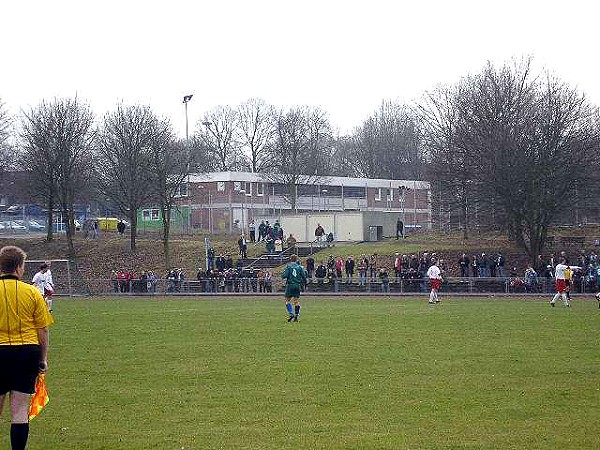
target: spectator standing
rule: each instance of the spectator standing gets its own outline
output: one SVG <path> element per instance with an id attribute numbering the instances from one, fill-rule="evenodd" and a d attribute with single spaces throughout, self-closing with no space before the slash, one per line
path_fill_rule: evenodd
<path id="1" fill-rule="evenodd" d="M 111 273 L 111 284 L 113 288 L 113 292 L 118 293 L 119 291 L 119 282 L 117 274 L 118 273 L 114 270 L 112 270 Z"/>
<path id="2" fill-rule="evenodd" d="M 254 220 L 252 219 L 248 225 L 249 237 L 251 243 L 255 243 L 256 241 L 256 226 Z"/>
<path id="3" fill-rule="evenodd" d="M 382 292 L 386 293 L 390 293 L 389 284 L 389 277 L 387 269 L 385 267 L 381 267 L 379 271 L 378 275 L 381 281 L 381 286 Z"/>
<path id="4" fill-rule="evenodd" d="M 342 274 L 344 267 L 344 262 L 342 258 L 343 257 L 338 256 L 336 259 L 335 264 L 335 274 L 338 281 L 342 281 Z"/>
<path id="5" fill-rule="evenodd" d="M 211 246 L 207 251 L 207 272 L 214 270 L 215 253 L 214 249 Z"/>
<path id="6" fill-rule="evenodd" d="M 0 412 L 7 394 L 9 394 L 11 421 L 10 438 L 12 449 L 25 450 L 29 434 L 29 409 L 31 397 L 35 390 L 35 382 L 39 373 L 45 373 L 49 367 L 47 362 L 49 343 L 48 327 L 54 322 L 41 293 L 35 287 L 21 281 L 24 275 L 26 254 L 22 249 L 14 246 L 5 246 L 0 251 L 0 296 L 3 300 L 0 304 L 0 365 Z"/>
<path id="7" fill-rule="evenodd" d="M 287 245 L 287 248 L 292 249 L 294 249 L 296 245 L 297 241 L 291 232 L 286 241 Z"/>
<path id="8" fill-rule="evenodd" d="M 470 263 L 469 257 L 464 253 L 463 253 L 461 258 L 458 261 L 461 273 L 460 277 L 469 277 L 469 273 Z"/>
<path id="9" fill-rule="evenodd" d="M 546 273 L 548 264 L 543 259 L 542 255 L 538 255 L 536 259 L 536 266 L 535 268 L 537 273 L 541 275 Z"/>
<path id="10" fill-rule="evenodd" d="M 503 255 L 499 252 L 498 253 L 496 259 L 496 273 L 497 277 L 505 277 L 505 259 Z"/>
<path id="11" fill-rule="evenodd" d="M 247 242 L 245 237 L 242 233 L 238 241 L 239 251 L 239 256 L 244 259 L 248 258 L 247 257 Z"/>
<path id="12" fill-rule="evenodd" d="M 472 262 L 472 276 L 475 277 L 479 277 L 479 270 L 480 260 L 478 256 L 477 255 L 473 255 L 471 260 Z"/>
<path id="13" fill-rule="evenodd" d="M 530 263 L 524 273 L 524 281 L 527 292 L 537 292 L 537 280 L 538 274 Z"/>
<path id="14" fill-rule="evenodd" d="M 93 238 L 95 239 L 99 237 L 99 225 L 97 220 L 92 220 L 93 234 Z"/>
<path id="15" fill-rule="evenodd" d="M 306 263 L 307 277 L 309 281 L 312 281 L 313 276 L 315 269 L 315 262 L 313 257 L 309 256 L 306 260 Z"/>
<path id="16" fill-rule="evenodd" d="M 258 242 L 263 242 L 266 236 L 266 231 L 267 227 L 266 226 L 265 221 L 261 221 L 261 223 L 258 228 L 259 235 L 258 236 Z"/>
<path id="17" fill-rule="evenodd" d="M 271 272 L 267 269 L 264 273 L 264 288 L 266 293 L 271 293 L 272 291 L 272 276 Z"/>
<path id="18" fill-rule="evenodd" d="M 125 222 L 124 224 L 123 220 L 119 220 L 118 224 L 117 225 L 117 230 L 120 236 L 123 237 L 126 227 Z"/>
<path id="19" fill-rule="evenodd" d="M 267 233 L 267 235 L 265 239 L 265 248 L 267 253 L 272 254 L 270 253 L 275 253 L 275 240 L 272 235 L 272 233 Z"/>
<path id="20" fill-rule="evenodd" d="M 359 259 L 357 267 L 358 277 L 358 282 L 359 286 L 365 286 L 366 282 L 368 266 L 369 263 L 367 258 L 363 253 Z"/>
<path id="21" fill-rule="evenodd" d="M 227 253 L 225 257 L 225 270 L 229 270 L 233 269 L 233 256 L 232 258 L 231 254 Z"/>
<path id="22" fill-rule="evenodd" d="M 369 266 L 371 282 L 375 282 L 377 280 L 378 274 L 378 267 L 377 254 L 372 254 L 369 259 Z"/>
<path id="23" fill-rule="evenodd" d="M 346 282 L 348 284 L 352 284 L 355 266 L 355 262 L 353 256 L 349 256 L 346 261 L 345 264 L 345 270 L 347 279 Z"/>
<path id="24" fill-rule="evenodd" d="M 215 263 L 216 271 L 219 272 L 223 272 L 225 269 L 225 259 L 222 253 L 220 253 L 216 259 Z"/>
<path id="25" fill-rule="evenodd" d="M 325 235 L 325 231 L 323 227 L 322 227 L 320 223 L 318 223 L 314 233 L 317 241 L 319 245 L 321 245 Z"/>
<path id="26" fill-rule="evenodd" d="M 279 220 L 276 220 L 272 228 L 272 230 L 273 238 L 276 239 L 280 238 L 280 235 L 281 225 L 279 222 Z"/>
<path id="27" fill-rule="evenodd" d="M 488 256 L 484 253 L 482 253 L 481 256 L 479 271 L 480 271 L 480 277 L 489 277 L 490 273 L 489 272 L 490 262 Z"/>
<path id="28" fill-rule="evenodd" d="M 396 239 L 399 239 L 399 237 L 405 238 L 404 231 L 404 224 L 401 218 L 402 217 L 398 217 L 396 227 Z"/>
<path id="29" fill-rule="evenodd" d="M 394 264 L 395 279 L 395 283 L 399 283 L 402 275 L 402 259 L 399 253 L 395 253 Z"/>
<path id="30" fill-rule="evenodd" d="M 323 262 L 321 261 L 317 267 L 316 266 L 315 275 L 318 283 L 322 285 L 323 281 L 327 275 L 327 268 Z"/>

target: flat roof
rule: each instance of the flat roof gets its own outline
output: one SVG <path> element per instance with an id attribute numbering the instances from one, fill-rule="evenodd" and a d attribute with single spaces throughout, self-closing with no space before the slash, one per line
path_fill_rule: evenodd
<path id="1" fill-rule="evenodd" d="M 414 189 L 430 189 L 430 183 L 425 181 L 411 180 L 375 179 L 329 176 L 319 176 L 317 182 L 301 183 L 299 184 L 314 184 L 330 186 L 364 187 L 375 188 L 395 188 L 404 187 Z M 243 172 L 207 172 L 209 173 L 190 174 L 190 182 L 196 183 L 209 182 L 263 182 L 272 183 L 273 179 L 269 179 L 267 175 L 261 173 Z"/>

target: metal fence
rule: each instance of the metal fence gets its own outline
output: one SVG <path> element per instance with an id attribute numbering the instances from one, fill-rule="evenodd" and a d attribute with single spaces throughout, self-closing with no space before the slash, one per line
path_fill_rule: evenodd
<path id="1" fill-rule="evenodd" d="M 109 279 L 87 280 L 79 280 L 74 284 L 73 295 L 121 295 L 125 296 L 148 295 L 205 295 L 247 293 L 282 293 L 285 287 L 283 281 L 275 278 L 270 282 L 266 283 L 254 278 L 242 278 L 232 277 L 182 281 L 162 280 L 151 281 L 135 280 L 124 282 Z M 350 282 L 346 279 L 327 278 L 319 280 L 314 278 L 303 288 L 306 294 L 316 293 L 345 294 L 388 294 L 392 295 L 428 293 L 430 289 L 428 279 L 396 279 L 392 277 L 389 282 L 369 279 L 360 283 L 355 279 Z M 447 294 L 524 294 L 547 294 L 555 292 L 555 281 L 550 278 L 539 278 L 528 285 L 519 278 L 506 277 L 478 278 L 463 278 L 455 277 L 446 279 L 442 285 L 441 292 Z M 573 286 L 571 293 L 595 293 L 598 289 L 595 283 L 580 283 Z M 69 294 L 59 290 L 57 294 Z"/>

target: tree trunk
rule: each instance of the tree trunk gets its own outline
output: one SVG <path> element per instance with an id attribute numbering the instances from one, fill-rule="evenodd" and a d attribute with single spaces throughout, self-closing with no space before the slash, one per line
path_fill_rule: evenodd
<path id="1" fill-rule="evenodd" d="M 136 249 L 137 224 L 137 211 L 135 208 L 131 208 L 130 211 L 129 218 L 131 223 L 130 242 L 130 251 L 135 253 Z"/>
<path id="2" fill-rule="evenodd" d="M 171 268 L 170 257 L 170 247 L 169 243 L 171 216 L 171 207 L 161 206 L 162 211 L 163 231 L 163 244 L 165 263 L 165 270 L 169 270 Z"/>
<path id="3" fill-rule="evenodd" d="M 46 240 L 49 242 L 53 241 L 53 214 L 54 200 L 52 196 L 51 195 L 48 199 L 47 203 L 48 209 L 47 218 L 48 222 Z"/>
<path id="4" fill-rule="evenodd" d="M 66 234 L 69 256 L 71 257 L 75 257 L 75 250 L 74 246 L 73 237 L 75 233 L 74 214 L 74 210 L 68 207 L 62 212 L 66 217 L 67 221 L 67 225 Z"/>

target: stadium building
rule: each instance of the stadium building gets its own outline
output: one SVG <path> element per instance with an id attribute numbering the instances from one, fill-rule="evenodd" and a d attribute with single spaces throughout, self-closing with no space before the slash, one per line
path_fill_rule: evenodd
<path id="1" fill-rule="evenodd" d="M 431 224 L 431 202 L 430 183 L 422 181 L 336 177 L 321 177 L 317 180 L 300 181 L 292 185 L 275 181 L 275 177 L 257 173 L 243 172 L 214 172 L 203 174 L 192 174 L 186 182 L 180 185 L 176 206 L 172 214 L 173 225 L 187 226 L 197 230 L 236 233 L 246 229 L 251 219 L 259 222 L 266 219 L 272 222 L 292 216 L 321 216 L 325 222 L 336 220 L 352 220 L 340 213 L 361 213 L 372 218 L 378 213 L 389 215 L 388 219 L 377 219 L 377 221 L 395 224 L 398 217 L 402 218 L 408 230 L 418 228 L 429 228 Z M 162 219 L 160 209 L 150 206 L 139 210 L 138 225 L 141 229 L 160 228 Z"/>

